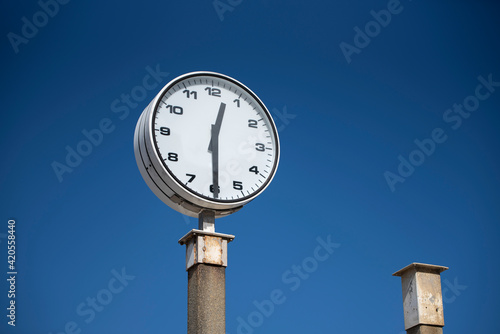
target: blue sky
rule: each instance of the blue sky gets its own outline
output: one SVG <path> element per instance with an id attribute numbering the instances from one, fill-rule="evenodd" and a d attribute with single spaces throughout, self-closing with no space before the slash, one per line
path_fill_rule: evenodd
<path id="1" fill-rule="evenodd" d="M 0 13 L 1 41 L 2 159 L 0 178 L 0 243 L 3 277 L 7 276 L 7 235 L 9 218 L 16 221 L 16 327 L 7 325 L 8 282 L 0 282 L 1 333 L 186 333 L 187 303 L 187 275 L 185 271 L 185 251 L 176 241 L 197 224 L 194 218 L 184 217 L 159 201 L 141 178 L 133 153 L 133 132 L 141 111 L 166 83 L 180 74 L 200 70 L 220 72 L 243 82 L 260 97 L 274 116 L 281 140 L 281 161 L 274 180 L 264 193 L 240 211 L 216 222 L 216 231 L 237 236 L 229 246 L 229 266 L 226 271 L 227 333 L 360 333 L 401 334 L 404 329 L 400 279 L 390 275 L 413 261 L 451 267 L 442 274 L 446 333 L 489 333 L 497 330 L 493 320 L 498 314 L 498 284 L 500 167 L 499 154 L 500 59 L 498 5 L 491 1 L 306 1 L 113 1 L 40 1 L 3 2 Z M 94 128 L 104 133 L 89 149 L 82 142 Z M 67 153 L 80 147 L 87 155 L 67 162 Z M 317 246 L 331 244 L 321 261 L 314 257 Z M 143 83 L 146 76 L 154 77 L 158 87 L 146 90 Z M 264 300 L 275 300 L 272 310 L 258 311 Z M 54 170 L 55 163 L 67 166 L 62 173 Z"/>

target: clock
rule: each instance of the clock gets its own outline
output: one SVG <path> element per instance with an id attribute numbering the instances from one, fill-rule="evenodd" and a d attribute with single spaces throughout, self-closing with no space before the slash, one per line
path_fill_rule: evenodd
<path id="1" fill-rule="evenodd" d="M 215 217 L 222 217 L 237 211 L 264 191 L 274 177 L 278 165 L 280 152 L 278 133 L 271 115 L 266 107 L 256 94 L 240 82 L 228 76 L 212 72 L 193 72 L 178 77 L 168 83 L 147 106 L 139 118 L 134 134 L 134 148 L 136 160 L 141 174 L 149 187 L 162 201 L 175 210 L 192 217 L 198 217 L 203 210 L 215 211 Z"/>

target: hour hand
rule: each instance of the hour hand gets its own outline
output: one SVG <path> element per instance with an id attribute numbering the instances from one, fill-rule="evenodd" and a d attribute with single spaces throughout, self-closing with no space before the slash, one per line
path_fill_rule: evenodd
<path id="1" fill-rule="evenodd" d="M 210 141 L 208 147 L 208 152 L 212 153 L 212 146 L 213 138 L 214 124 L 211 125 L 211 130 Z"/>
<path id="2" fill-rule="evenodd" d="M 208 148 L 208 152 L 213 152 L 213 145 L 214 137 L 218 137 L 220 132 L 222 121 L 224 114 L 226 105 L 225 103 L 221 103 L 217 116 L 215 124 L 212 124 L 211 131 L 211 139 Z"/>
<path id="3" fill-rule="evenodd" d="M 215 125 L 213 123 L 211 126 L 211 137 L 208 148 L 208 152 L 213 153 L 212 144 L 213 146 L 214 136 L 214 129 Z"/>

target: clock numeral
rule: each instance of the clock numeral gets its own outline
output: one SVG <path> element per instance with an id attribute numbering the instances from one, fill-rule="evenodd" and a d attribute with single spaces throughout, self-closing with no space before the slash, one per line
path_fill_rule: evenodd
<path id="1" fill-rule="evenodd" d="M 209 189 L 211 193 L 214 193 L 214 185 L 212 185 L 214 184 L 210 185 Z M 218 186 L 218 193 L 220 193 L 220 186 Z"/>
<path id="2" fill-rule="evenodd" d="M 193 174 L 187 174 L 185 175 L 191 178 L 186 182 L 188 183 L 192 182 L 195 178 L 197 176 Z"/>
<path id="3" fill-rule="evenodd" d="M 233 181 L 233 188 L 236 190 L 242 190 L 243 188 L 242 182 L 238 181 Z"/>
<path id="4" fill-rule="evenodd" d="M 196 91 L 184 90 L 183 93 L 185 93 L 187 96 L 187 98 L 190 98 L 190 96 L 193 96 L 194 99 L 197 99 L 197 93 Z"/>
<path id="5" fill-rule="evenodd" d="M 236 104 L 239 109 L 240 105 L 240 100 L 238 99 L 236 99 L 232 102 L 236 103 Z"/>
<path id="6" fill-rule="evenodd" d="M 166 108 L 169 109 L 169 112 L 174 114 L 181 115 L 183 114 L 183 108 L 179 106 L 177 106 L 167 105 Z"/>
<path id="7" fill-rule="evenodd" d="M 257 125 L 257 121 L 252 119 L 249 119 L 248 122 L 248 127 L 255 128 L 259 127 Z"/>
<path id="8" fill-rule="evenodd" d="M 249 171 L 254 173 L 257 174 L 259 173 L 259 171 L 257 167 L 258 166 L 253 166 L 249 168 Z"/>
<path id="9" fill-rule="evenodd" d="M 261 151 L 261 152 L 265 151 L 265 145 L 261 143 L 257 143 L 255 144 L 256 148 L 257 151 Z"/>
<path id="10" fill-rule="evenodd" d="M 168 160 L 170 161 L 177 162 L 178 160 L 178 154 L 176 153 L 171 152 L 169 153 L 168 154 Z"/>
<path id="11" fill-rule="evenodd" d="M 212 96 L 219 97 L 221 97 L 221 90 L 216 88 L 208 87 L 207 88 L 206 86 L 205 91 L 208 91 L 208 94 Z"/>
<path id="12" fill-rule="evenodd" d="M 160 132 L 162 135 L 169 136 L 170 134 L 170 129 L 167 127 L 160 127 Z"/>

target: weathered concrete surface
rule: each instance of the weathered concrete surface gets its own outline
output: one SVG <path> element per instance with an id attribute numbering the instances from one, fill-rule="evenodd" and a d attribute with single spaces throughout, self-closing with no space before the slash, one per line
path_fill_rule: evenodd
<path id="1" fill-rule="evenodd" d="M 407 334 L 443 334 L 443 328 L 438 326 L 419 325 L 419 326 L 414 327 L 407 330 Z"/>
<path id="2" fill-rule="evenodd" d="M 393 274 L 402 278 L 402 284 L 404 315 L 405 329 L 408 330 L 418 325 L 425 325 L 443 327 L 444 323 L 443 305 L 440 273 L 448 268 L 446 267 L 417 263 L 413 263 L 408 266 Z"/>
<path id="3" fill-rule="evenodd" d="M 193 266 L 200 263 L 203 264 L 211 264 L 223 266 L 227 266 L 228 257 L 227 252 L 227 244 L 234 239 L 233 235 L 202 231 L 193 229 L 178 241 L 182 245 L 186 245 L 186 270 L 189 270 Z"/>
<path id="4" fill-rule="evenodd" d="M 225 267 L 207 264 L 196 264 L 188 270 L 188 334 L 225 334 Z"/>

